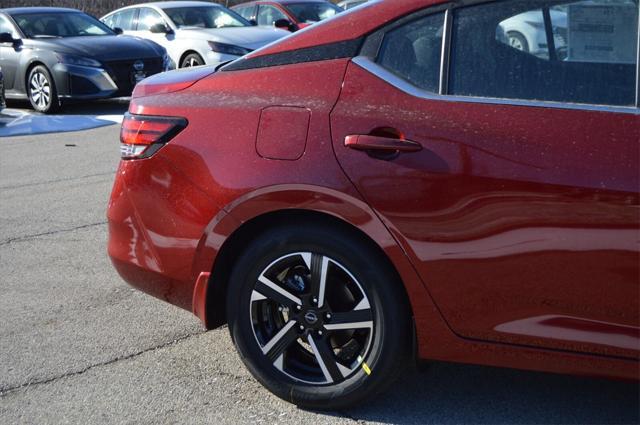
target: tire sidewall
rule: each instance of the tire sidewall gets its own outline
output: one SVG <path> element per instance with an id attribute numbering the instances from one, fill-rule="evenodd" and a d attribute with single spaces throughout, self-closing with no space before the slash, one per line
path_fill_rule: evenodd
<path id="1" fill-rule="evenodd" d="M 327 232 L 317 228 L 300 232 L 275 231 L 266 233 L 239 259 L 232 275 L 227 300 L 228 321 L 233 340 L 244 362 L 255 377 L 266 387 L 285 400 L 311 408 L 341 408 L 354 404 L 385 386 L 408 361 L 408 350 L 404 349 L 408 340 L 407 320 L 401 319 L 409 315 L 396 288 L 388 283 L 397 279 L 377 261 L 366 256 L 374 254 L 367 247 L 338 235 L 328 236 Z M 258 275 L 275 260 L 290 253 L 306 251 L 315 252 L 329 257 L 346 267 L 356 278 L 370 301 L 375 323 L 372 341 L 365 360 L 372 372 L 369 376 L 360 368 L 347 379 L 337 384 L 325 385 L 305 384 L 294 380 L 276 369 L 263 354 L 255 339 L 249 312 L 251 295 Z"/>
<path id="2" fill-rule="evenodd" d="M 52 75 L 46 67 L 42 65 L 37 65 L 29 71 L 27 82 L 27 95 L 30 103 L 33 109 L 38 112 L 44 113 L 48 113 L 52 112 L 56 110 L 58 106 L 58 100 L 56 87 Z M 42 73 L 47 79 L 49 83 L 50 89 L 50 98 L 48 104 L 43 108 L 39 107 L 32 99 L 31 86 L 31 80 L 33 76 L 36 72 Z"/>
<path id="3" fill-rule="evenodd" d="M 180 65 L 181 68 L 186 68 L 196 66 L 200 66 L 205 65 L 204 59 L 198 54 L 196 53 L 191 53 L 186 56 L 185 56 Z M 186 64 L 189 58 L 190 58 L 193 57 L 197 59 L 199 63 L 199 65 L 187 66 L 185 66 L 185 62 Z"/>

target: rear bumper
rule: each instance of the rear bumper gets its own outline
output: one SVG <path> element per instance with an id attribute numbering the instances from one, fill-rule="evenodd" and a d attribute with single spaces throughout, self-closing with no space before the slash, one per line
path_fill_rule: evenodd
<path id="1" fill-rule="evenodd" d="M 210 272 L 211 264 L 199 264 L 196 260 L 203 249 L 209 223 L 220 211 L 209 198 L 159 154 L 149 159 L 132 161 L 122 161 L 118 169 L 107 212 L 109 234 L 108 239 L 108 252 L 114 266 L 123 279 L 132 286 L 155 297 L 190 311 L 194 311 L 193 300 L 196 281 L 202 272 Z"/>

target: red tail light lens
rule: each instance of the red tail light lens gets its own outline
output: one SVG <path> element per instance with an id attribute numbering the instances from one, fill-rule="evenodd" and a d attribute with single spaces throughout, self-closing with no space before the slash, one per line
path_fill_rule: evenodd
<path id="1" fill-rule="evenodd" d="M 122 124 L 120 136 L 121 143 L 120 150 L 122 159 L 137 159 L 148 158 L 154 154 L 188 125 L 184 118 L 174 117 L 165 117 L 149 116 L 126 114 Z"/>

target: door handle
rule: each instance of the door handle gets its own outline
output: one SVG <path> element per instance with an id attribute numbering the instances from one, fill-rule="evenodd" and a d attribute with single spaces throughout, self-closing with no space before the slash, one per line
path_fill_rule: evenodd
<path id="1" fill-rule="evenodd" d="M 410 153 L 408 152 L 417 152 L 422 150 L 422 146 L 417 142 L 388 137 L 367 135 L 349 135 L 345 137 L 345 146 L 352 149 L 366 151 L 393 151 Z"/>

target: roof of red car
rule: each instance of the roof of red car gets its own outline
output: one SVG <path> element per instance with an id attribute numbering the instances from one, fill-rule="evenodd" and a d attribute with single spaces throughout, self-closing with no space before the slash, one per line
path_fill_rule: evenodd
<path id="1" fill-rule="evenodd" d="M 369 2 L 359 7 L 344 12 L 332 18 L 313 25 L 291 35 L 272 45 L 250 54 L 247 58 L 263 56 L 286 51 L 294 50 L 358 38 L 371 32 L 396 18 L 435 4 L 444 3 L 446 0 L 370 0 Z"/>

